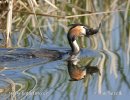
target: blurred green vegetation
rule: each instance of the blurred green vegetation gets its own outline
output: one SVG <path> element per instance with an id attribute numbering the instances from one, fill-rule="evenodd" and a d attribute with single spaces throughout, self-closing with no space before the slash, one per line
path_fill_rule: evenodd
<path id="1" fill-rule="evenodd" d="M 112 31 L 119 29 L 120 34 L 121 36 L 120 43 L 123 44 L 122 46 L 126 47 L 125 42 L 130 40 L 129 39 L 129 28 L 130 30 L 129 23 L 129 10 L 130 0 L 77 0 L 9 0 L 13 2 L 12 9 L 13 7 L 12 14 L 13 14 L 12 18 L 11 31 L 10 35 L 7 35 L 7 24 L 8 10 L 8 3 L 10 3 L 6 0 L 1 0 L 0 3 L 0 27 L 1 39 L 3 39 L 3 41 L 1 47 L 6 47 L 10 44 L 11 47 L 31 47 L 35 45 L 35 41 L 38 41 L 39 45 L 47 43 L 53 43 L 61 46 L 66 44 L 68 43 L 66 39 L 66 34 L 69 28 L 68 25 L 74 23 L 79 23 L 86 24 L 93 28 L 98 27 L 99 23 L 102 23 L 102 25 L 100 33 L 102 34 L 97 35 L 98 39 L 93 37 L 89 40 L 92 45 L 92 48 L 98 48 L 98 42 L 102 42 L 102 47 L 109 48 L 109 41 L 112 36 Z M 113 24 L 114 20 L 114 15 L 118 16 L 119 17 L 118 22 L 119 20 L 118 27 L 114 27 Z M 7 38 L 11 39 L 10 40 L 9 43 L 5 43 L 7 42 Z"/>

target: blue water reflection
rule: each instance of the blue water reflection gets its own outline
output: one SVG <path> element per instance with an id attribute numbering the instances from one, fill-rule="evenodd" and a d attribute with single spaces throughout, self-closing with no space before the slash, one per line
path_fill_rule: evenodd
<path id="1" fill-rule="evenodd" d="M 122 41 L 123 36 L 121 32 L 120 25 L 120 15 L 116 14 L 112 16 L 113 20 L 113 30 L 105 32 L 102 30 L 100 34 L 96 36 L 97 40 L 92 39 L 92 41 L 96 41 L 95 48 L 91 48 L 91 40 L 89 37 L 86 41 L 88 45 L 88 48 L 82 49 L 80 54 L 79 59 L 77 66 L 72 65 L 69 63 L 72 67 L 77 67 L 87 66 L 88 64 L 92 66 L 96 66 L 100 71 L 101 75 L 94 71 L 92 75 L 90 73 L 84 78 L 80 80 L 76 81 L 70 81 L 71 78 L 68 69 L 69 47 L 66 43 L 66 41 L 62 41 L 57 43 L 63 46 L 55 46 L 56 41 L 60 41 L 56 38 L 54 45 L 52 39 L 47 40 L 52 43 L 41 44 L 40 47 L 43 48 L 48 48 L 55 51 L 61 52 L 64 54 L 62 57 L 58 56 L 58 58 L 51 58 L 43 57 L 42 54 L 41 49 L 28 49 L 22 48 L 24 49 L 0 49 L 0 99 L 19 99 L 27 100 L 25 99 L 32 100 L 71 100 L 98 100 L 96 99 L 105 100 L 123 100 L 123 99 L 127 100 L 130 96 L 130 62 L 129 58 L 130 52 L 128 40 L 129 41 L 127 36 L 125 42 Z M 31 55 L 33 50 L 33 53 L 40 52 L 35 56 Z M 110 37 L 106 37 L 105 34 L 110 34 Z M 67 35 L 65 34 L 62 36 L 64 37 Z M 33 43 L 36 45 L 37 43 Z"/>

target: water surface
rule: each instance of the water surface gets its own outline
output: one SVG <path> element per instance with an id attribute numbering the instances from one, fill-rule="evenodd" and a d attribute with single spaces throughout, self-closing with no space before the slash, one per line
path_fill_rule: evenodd
<path id="1" fill-rule="evenodd" d="M 45 57 L 35 57 L 31 56 L 29 52 L 32 51 L 39 50 L 46 47 L 53 50 L 57 50 L 64 53 L 69 51 L 70 49 L 66 38 L 66 34 L 58 34 L 51 39 L 47 39 L 45 43 L 41 43 L 40 41 L 37 41 L 37 37 L 34 38 L 28 37 L 28 43 L 31 48 L 21 49 L 0 49 L 0 99 L 4 100 L 9 99 L 16 100 L 14 99 L 33 100 L 41 100 L 39 99 L 46 100 L 98 100 L 96 99 L 105 100 L 123 100 L 123 99 L 127 100 L 130 95 L 130 64 L 129 55 L 130 57 L 130 33 L 127 37 L 123 34 L 120 26 L 120 18 L 118 14 L 112 15 L 113 21 L 113 29 L 110 31 L 104 31 L 103 29 L 96 35 L 92 36 L 92 38 L 86 38 L 87 49 L 82 49 L 79 59 L 78 65 L 82 67 L 87 65 L 88 63 L 92 66 L 95 66 L 99 68 L 101 75 L 95 73 L 92 75 L 88 75 L 84 79 L 77 81 L 69 81 L 71 76 L 69 76 L 67 63 L 68 55 L 57 59 L 49 59 Z M 60 32 L 65 33 L 64 31 L 59 30 Z M 47 36 L 50 35 L 48 30 Z M 124 41 L 121 40 L 124 39 Z M 15 34 L 14 35 L 16 38 Z"/>

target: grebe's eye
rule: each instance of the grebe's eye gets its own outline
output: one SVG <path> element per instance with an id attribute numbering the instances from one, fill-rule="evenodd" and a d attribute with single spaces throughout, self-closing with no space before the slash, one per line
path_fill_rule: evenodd
<path id="1" fill-rule="evenodd" d="M 82 27 L 87 30 L 88 30 L 88 28 L 84 26 Z"/>

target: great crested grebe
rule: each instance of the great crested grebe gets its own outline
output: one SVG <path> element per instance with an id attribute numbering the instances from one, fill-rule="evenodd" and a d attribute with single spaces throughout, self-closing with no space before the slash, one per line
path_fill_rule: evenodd
<path id="1" fill-rule="evenodd" d="M 79 59 L 77 59 L 77 55 L 79 54 L 80 50 L 80 48 L 78 44 L 77 43 L 76 38 L 79 37 L 85 36 L 88 37 L 91 35 L 96 34 L 98 32 L 101 25 L 101 23 L 97 29 L 90 28 L 87 26 L 80 24 L 72 24 L 72 26 L 68 32 L 67 36 L 68 40 L 69 43 L 71 48 L 70 59 L 68 61 L 68 71 L 71 78 L 70 80 L 73 81 L 77 81 L 82 79 L 88 75 L 86 74 L 92 74 L 98 72 L 100 73 L 98 68 L 93 66 L 88 65 L 81 67 L 79 67 L 79 63 L 78 65 Z"/>
<path id="2" fill-rule="evenodd" d="M 70 53 L 69 58 L 67 58 L 68 64 L 68 71 L 70 76 L 72 80 L 79 80 L 84 78 L 88 73 L 91 74 L 96 72 L 99 70 L 96 68 L 94 68 L 90 67 L 91 68 L 83 67 L 79 67 L 77 63 L 78 63 L 78 59 L 76 58 L 80 51 L 80 48 L 76 40 L 79 37 L 85 36 L 88 37 L 91 35 L 95 34 L 99 31 L 100 25 L 99 26 L 97 29 L 89 28 L 89 27 L 82 24 L 71 24 L 71 27 L 68 32 L 67 37 L 69 44 L 71 48 L 71 52 Z M 67 50 L 60 51 L 57 49 L 51 48 L 53 49 L 46 49 L 44 48 L 39 50 L 31 49 L 23 49 L 25 48 L 19 49 L 7 49 L 1 48 L 0 51 L 0 63 L 3 64 L 8 65 L 7 63 L 15 62 L 16 66 L 21 62 L 24 61 L 29 61 L 32 63 L 30 60 L 31 59 L 32 61 L 32 57 L 34 61 L 35 58 L 45 58 L 45 62 L 48 62 L 48 58 L 50 62 L 51 61 L 52 61 L 63 58 L 64 56 L 64 55 L 68 54 L 68 50 L 66 51 Z M 40 61 L 44 62 L 43 59 L 40 60 Z M 27 60 L 28 58 L 29 60 Z M 38 61 L 39 63 L 39 59 Z M 17 60 L 17 64 L 16 63 Z M 37 59 L 36 61 L 37 62 Z M 27 64 L 29 63 L 30 64 L 29 62 Z"/>
<path id="3" fill-rule="evenodd" d="M 89 37 L 89 36 L 97 33 L 98 32 L 101 25 L 101 23 L 98 28 L 95 29 L 91 28 L 88 26 L 81 24 L 72 24 L 69 26 L 73 26 L 69 29 L 67 36 L 68 41 L 71 48 L 70 57 L 70 59 L 72 59 L 77 56 L 80 51 L 80 48 L 76 40 L 79 36 L 80 37 L 84 36 Z M 62 52 L 58 52 L 54 50 L 49 50 L 51 51 L 47 50 L 43 49 L 43 51 L 41 48 L 41 53 L 38 52 L 40 51 L 33 53 L 36 57 L 40 57 L 40 56 L 44 57 L 42 56 L 57 58 L 62 56 Z"/>
<path id="4" fill-rule="evenodd" d="M 97 29 L 89 28 L 88 26 L 81 24 L 71 24 L 71 26 L 72 26 L 68 32 L 67 36 L 69 44 L 71 48 L 71 54 L 73 55 L 77 55 L 75 54 L 79 53 L 80 49 L 78 44 L 77 43 L 76 38 L 79 37 L 85 36 L 88 37 L 91 35 L 96 34 L 98 32 L 101 25 L 101 23 Z"/>
<path id="5" fill-rule="evenodd" d="M 53 48 L 51 49 L 46 49 L 44 48 L 39 50 L 29 49 L 0 49 L 0 51 L 2 54 L 0 55 L 0 59 L 6 58 L 11 59 L 11 57 L 14 58 L 18 58 L 16 59 L 23 58 L 28 58 L 26 59 L 35 58 L 50 58 L 52 60 L 58 59 L 62 57 L 62 55 L 67 54 L 63 52 L 61 52 L 58 50 L 54 50 Z M 89 28 L 89 27 L 82 24 L 71 24 L 72 27 L 69 30 L 67 36 L 68 41 L 71 48 L 70 56 L 76 55 L 80 52 L 80 48 L 76 40 L 77 37 L 81 37 L 84 36 L 89 37 L 89 36 L 97 33 L 100 27 L 100 24 L 99 27 L 97 29 Z M 2 53 L 3 52 L 5 53 Z"/>

